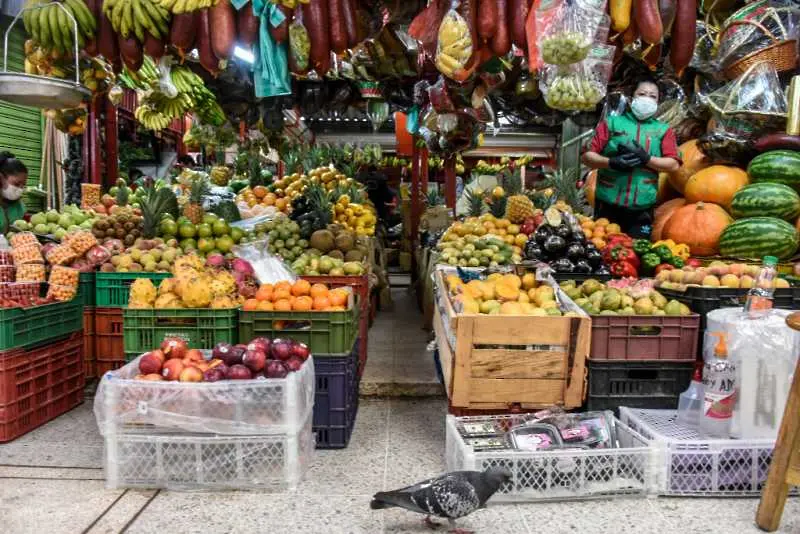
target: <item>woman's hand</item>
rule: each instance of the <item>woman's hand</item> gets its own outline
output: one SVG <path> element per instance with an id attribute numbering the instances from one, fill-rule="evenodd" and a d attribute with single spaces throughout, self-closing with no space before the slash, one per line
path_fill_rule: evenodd
<path id="1" fill-rule="evenodd" d="M 680 167 L 680 163 L 672 157 L 651 157 L 646 166 L 652 170 L 660 172 L 676 172 Z"/>

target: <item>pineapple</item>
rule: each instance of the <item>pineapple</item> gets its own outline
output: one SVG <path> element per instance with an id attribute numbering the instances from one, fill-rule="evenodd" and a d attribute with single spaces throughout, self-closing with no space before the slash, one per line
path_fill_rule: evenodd
<path id="1" fill-rule="evenodd" d="M 483 191 L 479 189 L 468 190 L 465 193 L 465 199 L 468 205 L 468 216 L 477 217 L 483 214 L 485 207 L 485 202 L 483 198 Z"/>
<path id="2" fill-rule="evenodd" d="M 189 201 L 184 208 L 183 213 L 192 223 L 199 224 L 203 221 L 204 211 L 202 205 L 203 198 L 207 192 L 208 188 L 206 181 L 202 178 L 195 178 L 192 182 L 190 188 Z"/>
<path id="3" fill-rule="evenodd" d="M 488 201 L 489 213 L 497 219 L 501 219 L 505 217 L 507 210 L 507 206 L 508 198 L 505 196 L 500 196 L 492 195 L 490 201 Z"/>
<path id="4" fill-rule="evenodd" d="M 505 189 L 509 195 L 505 217 L 515 224 L 523 223 L 526 218 L 534 216 L 534 207 L 533 203 L 526 195 L 522 193 L 522 177 L 516 169 L 511 175 L 507 175 L 503 180 Z"/>
<path id="5" fill-rule="evenodd" d="M 542 183 L 542 187 L 545 188 L 545 195 L 549 198 L 550 202 L 555 202 L 554 206 L 563 211 L 574 211 L 578 213 L 584 212 L 587 207 L 587 203 L 584 189 L 577 186 L 578 176 L 578 168 L 564 170 L 558 170 L 547 175 L 545 179 Z"/>

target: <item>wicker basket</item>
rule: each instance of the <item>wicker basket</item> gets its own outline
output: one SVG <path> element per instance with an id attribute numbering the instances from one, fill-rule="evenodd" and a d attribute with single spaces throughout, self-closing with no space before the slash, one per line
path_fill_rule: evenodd
<path id="1" fill-rule="evenodd" d="M 764 26 L 758 22 L 751 20 L 738 20 L 730 23 L 726 29 L 738 25 L 751 25 L 756 27 L 772 40 L 772 44 L 748 54 L 724 68 L 724 74 L 727 79 L 732 80 L 737 78 L 747 72 L 751 66 L 759 62 L 766 61 L 772 64 L 778 73 L 794 70 L 797 64 L 797 41 L 793 39 L 787 40 L 780 40 Z M 724 35 L 725 31 L 719 34 Z"/>

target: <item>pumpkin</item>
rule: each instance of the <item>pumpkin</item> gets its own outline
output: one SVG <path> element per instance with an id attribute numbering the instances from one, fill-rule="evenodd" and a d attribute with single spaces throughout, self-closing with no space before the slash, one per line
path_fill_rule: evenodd
<path id="1" fill-rule="evenodd" d="M 663 228 L 667 222 L 675 212 L 678 209 L 682 207 L 686 204 L 686 198 L 676 198 L 666 202 L 657 207 L 654 212 L 654 220 L 651 234 L 651 238 L 654 242 L 663 239 Z"/>
<path id="2" fill-rule="evenodd" d="M 746 171 L 736 167 L 720 165 L 713 165 L 694 174 L 685 185 L 684 195 L 689 203 L 704 202 L 711 202 L 729 209 L 732 199 L 737 192 L 749 183 L 749 178 Z"/>
<path id="3" fill-rule="evenodd" d="M 595 203 L 595 199 L 597 179 L 598 171 L 595 169 L 588 173 L 584 187 L 586 197 L 587 201 L 590 206 L 594 207 Z"/>
<path id="4" fill-rule="evenodd" d="M 679 193 L 671 186 L 669 179 L 669 173 L 661 172 L 658 177 L 658 187 L 656 203 L 659 204 L 666 202 L 668 200 L 673 199 L 679 196 Z"/>
<path id="5" fill-rule="evenodd" d="M 683 162 L 680 168 L 676 171 L 669 174 L 669 182 L 672 187 L 680 193 L 684 195 L 685 186 L 689 179 L 697 172 L 711 165 L 710 159 L 699 149 L 697 138 L 684 143 L 679 146 L 679 154 Z"/>
<path id="6" fill-rule="evenodd" d="M 663 229 L 663 239 L 671 239 L 676 242 L 688 245 L 693 256 L 712 256 L 718 254 L 720 236 L 727 226 L 732 223 L 732 219 L 725 209 L 718 205 L 711 203 L 697 202 L 699 203 L 688 204 L 676 210 L 669 219 Z"/>

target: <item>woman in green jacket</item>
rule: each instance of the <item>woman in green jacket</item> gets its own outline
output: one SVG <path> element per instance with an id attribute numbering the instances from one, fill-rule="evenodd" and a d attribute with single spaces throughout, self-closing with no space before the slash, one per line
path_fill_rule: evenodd
<path id="1" fill-rule="evenodd" d="M 0 220 L 0 233 L 6 234 L 14 221 L 23 218 L 25 211 L 24 203 L 20 200 L 27 182 L 28 171 L 24 163 L 16 158 L 12 153 L 5 151 L 0 154 L 0 207 L 2 207 L 2 216 Z"/>

